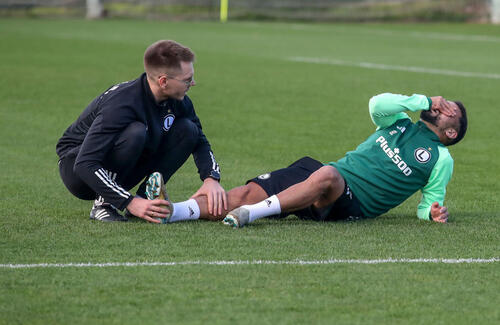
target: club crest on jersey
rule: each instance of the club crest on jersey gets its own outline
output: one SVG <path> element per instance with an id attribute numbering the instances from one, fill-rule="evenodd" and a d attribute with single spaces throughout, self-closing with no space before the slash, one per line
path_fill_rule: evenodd
<path id="1" fill-rule="evenodd" d="M 271 176 L 271 174 L 270 173 L 266 173 L 266 174 L 259 175 L 258 178 L 259 179 L 265 180 L 270 178 Z"/>
<path id="2" fill-rule="evenodd" d="M 419 147 L 421 148 L 417 148 L 414 152 L 414 156 L 416 160 L 420 163 L 427 163 L 431 158 L 431 153 L 427 150 L 423 148 Z"/>
<path id="3" fill-rule="evenodd" d="M 173 124 L 175 119 L 175 115 L 171 114 L 169 114 L 164 117 L 163 126 L 163 130 L 167 132 L 171 128 Z"/>

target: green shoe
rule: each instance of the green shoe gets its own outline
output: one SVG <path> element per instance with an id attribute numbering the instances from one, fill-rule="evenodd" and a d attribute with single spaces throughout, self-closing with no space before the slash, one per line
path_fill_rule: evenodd
<path id="1" fill-rule="evenodd" d="M 173 205 L 168 196 L 162 175 L 158 172 L 153 172 L 149 177 L 146 183 L 146 187 L 145 192 L 147 199 L 152 200 L 156 199 L 160 199 L 165 200 L 169 202 L 169 206 L 161 206 L 171 211 L 167 214 L 167 218 L 154 218 L 164 223 L 168 223 L 173 212 Z"/>

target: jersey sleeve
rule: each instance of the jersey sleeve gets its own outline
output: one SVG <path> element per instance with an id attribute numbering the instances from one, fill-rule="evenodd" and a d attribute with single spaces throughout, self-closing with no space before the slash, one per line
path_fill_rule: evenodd
<path id="1" fill-rule="evenodd" d="M 220 179 L 220 168 L 211 149 L 210 143 L 204 134 L 202 130 L 201 122 L 200 121 L 194 110 L 194 106 L 187 96 L 185 97 L 186 105 L 189 110 L 188 116 L 190 120 L 194 122 L 198 126 L 199 132 L 198 142 L 193 152 L 193 157 L 196 165 L 198 169 L 198 172 L 202 181 L 209 177 Z"/>
<path id="2" fill-rule="evenodd" d="M 398 120 L 410 117 L 404 112 L 409 111 L 415 112 L 422 110 L 427 110 L 432 106 L 432 101 L 427 97 L 423 95 L 414 94 L 411 96 L 387 93 L 383 93 L 372 97 L 369 102 L 369 110 L 373 123 L 377 126 L 377 130 L 383 128 L 387 127 L 393 124 Z"/>
<path id="3" fill-rule="evenodd" d="M 446 147 L 438 147 L 439 153 L 439 157 L 432 171 L 427 184 L 422 189 L 422 198 L 417 210 L 417 214 L 418 218 L 426 220 L 431 220 L 430 213 L 432 202 L 438 202 L 441 206 L 443 205 L 446 192 L 446 187 L 453 173 L 453 160 Z"/>

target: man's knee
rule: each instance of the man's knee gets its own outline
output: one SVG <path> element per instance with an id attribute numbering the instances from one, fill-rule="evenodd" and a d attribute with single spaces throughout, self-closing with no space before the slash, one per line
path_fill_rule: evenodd
<path id="1" fill-rule="evenodd" d="M 126 150 L 127 151 L 136 152 L 141 153 L 146 141 L 146 135 L 147 133 L 146 126 L 143 122 L 135 121 L 128 125 L 119 137 L 116 143 L 117 146 Z"/>
<path id="2" fill-rule="evenodd" d="M 328 191 L 332 188 L 336 188 L 343 182 L 343 178 L 340 174 L 335 167 L 328 165 L 322 167 L 315 172 L 311 176 L 313 184 L 318 187 L 319 190 L 324 193 Z"/>
<path id="3" fill-rule="evenodd" d="M 327 206 L 335 202 L 342 193 L 345 185 L 345 182 L 342 176 L 335 167 L 327 165 L 322 167 L 314 173 L 311 177 L 315 176 L 314 177 L 312 185 L 316 187 L 312 189 L 318 196 L 316 201 L 312 205 L 317 208 L 322 208 Z"/>
<path id="4" fill-rule="evenodd" d="M 197 141 L 199 134 L 199 129 L 197 125 L 192 121 L 185 118 L 181 118 L 176 120 L 170 130 L 168 131 L 170 136 L 171 135 L 176 138 L 181 139 L 184 141 L 189 140 L 193 141 Z"/>

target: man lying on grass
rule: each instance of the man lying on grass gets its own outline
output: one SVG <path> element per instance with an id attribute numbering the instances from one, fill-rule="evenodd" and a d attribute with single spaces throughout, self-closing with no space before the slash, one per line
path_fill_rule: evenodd
<path id="1" fill-rule="evenodd" d="M 448 101 L 441 97 L 428 97 L 421 95 L 406 96 L 386 93 L 371 98 L 369 108 L 372 120 L 377 127 L 375 133 L 353 151 L 348 152 L 342 159 L 325 165 L 309 157 L 304 157 L 286 168 L 261 175 L 248 181 L 246 185 L 232 189 L 227 193 L 228 209 L 219 206 L 218 211 L 213 211 L 205 196 L 171 204 L 168 222 L 193 219 L 224 220 L 225 224 L 235 227 L 241 227 L 263 217 L 285 217 L 293 213 L 300 218 L 321 221 L 352 220 L 376 217 L 399 205 L 418 190 L 422 190 L 422 198 L 417 210 L 417 216 L 422 219 L 445 223 L 448 218 L 447 208 L 443 206 L 447 184 L 452 176 L 453 160 L 446 147 L 458 143 L 464 136 L 467 129 L 466 109 L 461 102 Z M 419 122 L 413 124 L 405 111 L 421 111 Z M 164 191 L 163 185 L 157 192 Z"/>

